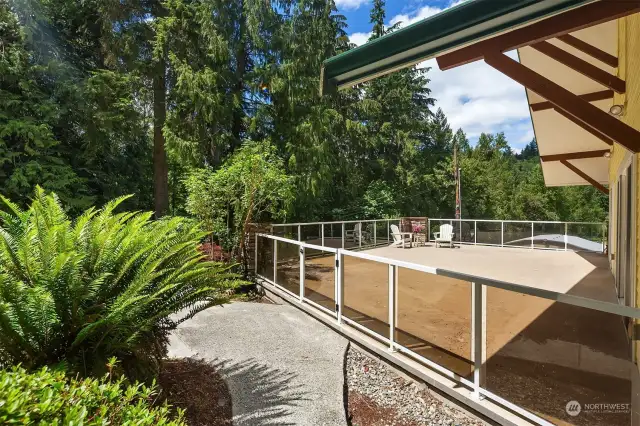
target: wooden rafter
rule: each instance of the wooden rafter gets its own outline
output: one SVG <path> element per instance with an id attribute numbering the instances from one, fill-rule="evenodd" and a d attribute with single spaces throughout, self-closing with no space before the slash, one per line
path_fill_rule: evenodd
<path id="1" fill-rule="evenodd" d="M 566 34 L 556 37 L 561 41 L 568 45 L 569 45 L 614 68 L 617 68 L 619 63 L 618 58 L 586 42 L 570 34 Z"/>
<path id="2" fill-rule="evenodd" d="M 577 72 L 619 93 L 624 93 L 626 88 L 625 81 L 616 76 L 611 74 L 572 54 L 546 41 L 531 44 L 532 48 L 557 61 L 567 66 Z"/>
<path id="3" fill-rule="evenodd" d="M 436 58 L 440 69 L 445 70 L 482 59 L 487 52 L 502 52 L 511 50 L 549 39 L 635 13 L 640 11 L 640 0 L 627 0 L 623 1 L 609 0 L 602 0 L 562 13 L 520 29 L 514 30 L 487 40 L 479 42 Z"/>
<path id="4" fill-rule="evenodd" d="M 550 102 L 559 110 L 561 110 L 578 122 L 601 135 L 618 143 L 635 153 L 640 152 L 640 132 L 577 96 L 563 87 L 544 77 L 502 53 L 485 54 L 486 63 Z"/>
<path id="5" fill-rule="evenodd" d="M 567 160 L 581 159 L 590 158 L 599 158 L 603 157 L 610 152 L 609 148 L 604 150 L 587 151 L 579 152 L 567 153 L 548 155 L 543 155 L 539 158 L 544 162 L 549 162 Z"/>
<path id="6" fill-rule="evenodd" d="M 604 194 L 609 195 L 609 190 L 601 184 L 582 171 L 566 160 L 560 160 L 561 163 L 571 170 L 576 174 L 588 182 L 593 186 Z"/>
<path id="7" fill-rule="evenodd" d="M 593 102 L 603 100 L 612 99 L 614 95 L 614 90 L 605 90 L 603 91 L 596 92 L 580 95 L 578 95 L 580 98 L 588 102 Z M 554 108 L 554 106 L 551 102 L 546 101 L 530 104 L 531 111 L 540 111 Z"/>
<path id="8" fill-rule="evenodd" d="M 553 107 L 555 111 L 586 131 L 598 138 L 605 143 L 611 146 L 613 145 L 614 141 L 609 137 L 596 130 L 578 119 L 572 115 L 568 113 L 557 107 Z"/>

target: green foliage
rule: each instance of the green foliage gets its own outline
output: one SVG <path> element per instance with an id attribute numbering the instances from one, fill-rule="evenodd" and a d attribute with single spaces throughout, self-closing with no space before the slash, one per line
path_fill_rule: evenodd
<path id="1" fill-rule="evenodd" d="M 19 201 L 24 201 L 36 183 L 56 191 L 82 205 L 81 199 L 71 194 L 84 182 L 72 168 L 67 159 L 63 158 L 63 148 L 55 136 L 54 124 L 60 116 L 55 103 L 38 81 L 46 77 L 46 73 L 30 64 L 30 58 L 22 31 L 15 16 L 10 10 L 6 0 L 0 0 L 0 187 L 5 194 Z"/>
<path id="2" fill-rule="evenodd" d="M 362 212 L 365 218 L 394 218 L 399 216 L 400 214 L 397 208 L 397 203 L 392 190 L 385 182 L 379 181 L 375 181 L 370 184 L 365 193 L 363 198 L 365 203 L 362 207 Z"/>
<path id="3" fill-rule="evenodd" d="M 274 147 L 266 142 L 247 142 L 238 150 L 216 171 L 209 169 L 195 169 L 184 182 L 188 193 L 186 208 L 189 213 L 199 218 L 220 241 L 225 249 L 233 251 L 236 255 L 244 257 L 244 238 L 251 223 L 280 220 L 285 220 L 294 197 L 292 179 L 286 175 L 282 160 L 276 155 Z"/>
<path id="4" fill-rule="evenodd" d="M 124 194 L 136 194 L 122 203 L 127 209 L 151 209 L 154 198 L 167 198 L 166 191 L 153 192 L 168 183 L 169 211 L 181 215 L 187 210 L 200 217 L 227 247 L 241 246 L 239 224 L 248 207 L 217 202 L 228 196 L 215 193 L 188 200 L 188 192 L 209 191 L 205 183 L 222 168 L 228 168 L 230 159 L 248 141 L 270 141 L 296 196 L 283 213 L 291 221 L 355 219 L 382 214 L 446 217 L 454 215 L 453 148 L 457 146 L 462 170 L 462 217 L 502 219 L 602 220 L 607 212 L 606 199 L 591 188 L 545 188 L 534 140 L 516 155 L 503 134 L 483 134 L 473 148 L 462 129 L 452 129 L 443 110 L 433 110 L 428 69 L 415 67 L 390 74 L 323 99 L 317 94 L 322 60 L 352 48 L 346 33 L 346 18 L 338 13 L 334 0 L 127 0 L 125 8 L 120 0 L 55 0 L 0 2 L 0 190 L 24 207 L 35 184 L 56 192 L 73 214 Z M 370 1 L 372 40 L 396 29 L 397 25 L 385 28 L 385 0 Z M 265 212 L 250 221 L 275 220 L 276 212 Z M 165 139 L 168 167 L 163 166 Z"/>
<path id="5" fill-rule="evenodd" d="M 0 424 L 56 425 L 103 425 L 107 424 L 122 425 L 140 425 L 181 426 L 186 424 L 180 411 L 174 416 L 167 404 L 154 407 L 154 398 L 157 394 L 155 386 L 149 387 L 139 384 L 125 386 L 122 380 L 111 381 L 108 376 L 103 379 L 68 379 L 62 371 L 53 371 L 45 367 L 29 374 L 23 367 L 0 370 Z"/>
<path id="6" fill-rule="evenodd" d="M 9 211 L 0 213 L 0 366 L 22 363 L 28 369 L 60 363 L 83 375 L 101 375 L 109 358 L 115 356 L 122 361 L 125 371 L 132 377 L 147 378 L 156 372 L 159 360 L 165 355 L 168 335 L 178 324 L 201 310 L 224 301 L 223 291 L 238 284 L 236 277 L 220 264 L 204 261 L 197 247 L 204 235 L 197 224 L 182 218 L 151 221 L 151 213 L 113 212 L 125 198 L 115 199 L 100 210 L 91 208 L 75 220 L 70 220 L 55 194 L 48 195 L 38 187 L 30 207 L 23 211 L 15 204 L 2 197 Z"/>

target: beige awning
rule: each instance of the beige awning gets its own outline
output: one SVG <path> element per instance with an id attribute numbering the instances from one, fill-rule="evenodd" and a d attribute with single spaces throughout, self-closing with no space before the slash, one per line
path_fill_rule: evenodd
<path id="1" fill-rule="evenodd" d="M 531 113 L 534 129 L 541 157 L 553 155 L 562 158 L 557 154 L 569 154 L 608 150 L 610 145 L 563 115 L 547 103 L 545 99 L 526 88 L 529 104 L 533 106 Z M 591 104 L 608 113 L 613 103 L 613 90 L 552 58 L 530 46 L 518 49 L 520 62 L 532 70 L 567 89 L 573 93 L 589 99 Z M 570 33 L 575 38 L 615 58 L 617 57 L 617 19 L 605 23 Z M 555 161 L 542 161 L 542 165 L 545 182 L 548 186 L 589 185 L 590 183 L 556 159 Z M 601 184 L 608 184 L 608 158 L 601 155 L 593 158 L 575 158 L 566 160 Z M 614 76 L 617 72 L 616 68 L 575 47 L 557 39 L 549 39 L 548 43 Z"/>

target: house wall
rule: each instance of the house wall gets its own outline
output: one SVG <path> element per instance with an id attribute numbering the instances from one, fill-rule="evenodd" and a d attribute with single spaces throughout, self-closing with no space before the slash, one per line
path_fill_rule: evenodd
<path id="1" fill-rule="evenodd" d="M 624 113 L 620 120 L 633 127 L 640 130 L 640 14 L 635 14 L 618 20 L 619 35 L 618 51 L 619 63 L 618 74 L 626 83 L 626 94 L 615 94 L 613 103 L 624 105 Z M 609 164 L 610 208 L 610 252 L 615 254 L 616 244 L 617 195 L 616 189 L 622 164 L 630 157 L 628 151 L 620 145 L 614 144 Z M 640 280 L 640 250 L 636 251 L 636 278 Z M 640 188 L 640 167 L 636 167 L 634 180 L 636 188 Z M 636 234 L 637 242 L 636 246 L 640 248 L 640 222 L 636 221 L 637 230 Z M 636 300 L 640 302 L 640 284 L 636 281 Z M 640 217 L 640 202 L 636 203 L 636 217 Z M 610 265 L 615 275 L 615 255 Z M 640 199 L 640 191 L 636 191 L 636 196 Z"/>
<path id="2" fill-rule="evenodd" d="M 626 94 L 615 94 L 613 102 L 624 106 L 624 112 L 621 120 L 632 127 L 640 130 L 640 14 L 635 14 L 618 20 L 618 55 L 619 61 L 618 74 L 626 83 Z M 615 254 L 616 247 L 617 185 L 622 166 L 628 163 L 630 156 L 627 150 L 618 144 L 614 144 L 609 166 L 610 208 L 610 252 Z M 637 153 L 636 158 L 635 176 L 630 177 L 635 186 L 635 213 L 632 226 L 636 229 L 635 260 L 636 271 L 633 292 L 635 299 L 634 303 L 636 307 L 640 306 L 640 223 L 637 219 L 640 215 L 640 170 Z M 632 398 L 632 425 L 640 425 L 640 376 L 637 369 L 633 375 Z M 640 345 L 635 330 L 640 328 L 640 324 L 636 322 L 635 326 L 630 329 L 630 336 L 633 340 L 632 355 L 637 366 L 640 353 Z M 612 272 L 616 272 L 616 255 L 611 262 Z"/>

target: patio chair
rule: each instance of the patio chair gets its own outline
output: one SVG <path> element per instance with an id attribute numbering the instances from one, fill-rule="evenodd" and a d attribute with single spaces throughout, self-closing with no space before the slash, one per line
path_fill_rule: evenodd
<path id="1" fill-rule="evenodd" d="M 368 239 L 369 233 L 362 230 L 362 224 L 359 222 L 354 225 L 353 230 L 346 230 L 346 234 L 345 236 L 347 241 L 358 242 L 360 241 L 360 238 L 363 242 Z"/>
<path id="2" fill-rule="evenodd" d="M 393 240 L 392 247 L 400 247 L 404 248 L 408 242 L 408 246 L 411 247 L 412 241 L 412 233 L 406 232 L 400 232 L 400 231 L 397 225 L 393 224 L 390 227 L 391 233 Z"/>
<path id="3" fill-rule="evenodd" d="M 454 234 L 452 225 L 448 224 L 440 225 L 440 232 L 434 232 L 434 236 L 436 245 L 436 247 L 443 244 L 448 244 L 453 249 L 453 238 Z"/>

